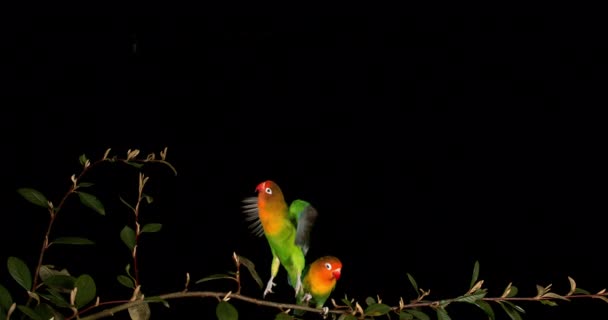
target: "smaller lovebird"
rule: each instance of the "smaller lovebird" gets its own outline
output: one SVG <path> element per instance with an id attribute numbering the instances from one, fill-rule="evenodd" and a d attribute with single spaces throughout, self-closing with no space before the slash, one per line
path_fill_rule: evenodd
<path id="1" fill-rule="evenodd" d="M 295 288 L 296 297 L 302 290 L 302 274 L 305 267 L 305 256 L 310 246 L 310 233 L 315 220 L 318 214 L 315 208 L 306 201 L 297 199 L 288 206 L 281 190 L 275 182 L 268 180 L 257 185 L 256 190 L 258 196 L 244 199 L 244 207 L 247 218 L 251 223 L 250 227 L 256 235 L 266 237 L 272 253 L 271 276 L 264 291 L 263 296 L 272 291 L 274 284 L 273 280 L 277 275 L 280 266 L 284 267 L 288 274 L 288 283 Z"/>
<path id="2" fill-rule="evenodd" d="M 304 271 L 303 280 L 303 290 L 301 294 L 297 296 L 297 304 L 306 305 L 314 304 L 315 308 L 319 309 L 323 309 L 325 314 L 328 312 L 328 308 L 323 306 L 334 289 L 341 275 L 342 265 L 341 261 L 337 258 L 333 256 L 325 256 L 319 258 L 309 265 L 307 267 Z M 295 313 L 299 315 L 303 314 L 302 310 Z"/>

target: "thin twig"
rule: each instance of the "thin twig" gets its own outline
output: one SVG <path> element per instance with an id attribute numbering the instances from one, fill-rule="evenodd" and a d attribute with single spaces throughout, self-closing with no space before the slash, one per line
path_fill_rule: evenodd
<path id="1" fill-rule="evenodd" d="M 139 269 L 137 255 L 137 250 L 140 236 L 141 232 L 139 221 L 139 214 L 141 202 L 143 198 L 143 191 L 146 179 L 142 173 L 139 174 L 138 196 L 136 204 L 134 208 L 135 224 L 135 243 L 132 254 L 134 271 L 135 277 L 135 287 L 140 286 Z"/>

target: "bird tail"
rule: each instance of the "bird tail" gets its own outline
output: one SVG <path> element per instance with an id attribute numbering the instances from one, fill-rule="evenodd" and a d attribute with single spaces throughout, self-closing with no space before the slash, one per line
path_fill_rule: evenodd
<path id="1" fill-rule="evenodd" d="M 308 303 L 305 301 L 303 301 L 304 294 L 302 293 L 300 293 L 296 298 L 296 304 L 299 305 L 308 306 Z M 298 309 L 295 309 L 294 311 L 294 315 L 297 316 L 303 316 L 306 312 L 306 311 Z"/>
<path id="2" fill-rule="evenodd" d="M 296 299 L 296 304 L 299 305 L 303 306 L 307 306 L 307 307 L 311 305 L 311 301 L 312 297 L 311 298 L 310 293 L 306 293 L 304 289 L 297 294 Z M 307 311 L 296 309 L 294 311 L 294 315 L 296 316 L 300 316 L 304 315 Z"/>

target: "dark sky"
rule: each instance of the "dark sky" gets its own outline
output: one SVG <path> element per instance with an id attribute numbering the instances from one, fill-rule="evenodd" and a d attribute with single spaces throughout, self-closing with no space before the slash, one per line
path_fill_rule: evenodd
<path id="1" fill-rule="evenodd" d="M 421 287 L 431 289 L 433 299 L 449 298 L 467 291 L 474 262 L 480 260 L 482 278 L 494 297 L 512 280 L 523 295 L 535 295 L 535 284 L 552 284 L 558 294 L 568 291 L 567 276 L 573 276 L 584 289 L 597 292 L 608 284 L 604 266 L 604 224 L 606 184 L 605 119 L 598 110 L 605 107 L 606 43 L 601 39 L 603 26 L 591 20 L 573 20 L 534 16 L 320 16 L 301 18 L 247 15 L 223 16 L 196 16 L 29 18 L 6 22 L 2 43 L 2 174 L 3 214 L 0 259 L 18 255 L 34 268 L 47 219 L 44 212 L 22 200 L 14 189 L 21 187 L 35 187 L 57 203 L 69 185 L 69 176 L 79 170 L 78 157 L 83 153 L 96 160 L 108 147 L 121 156 L 134 147 L 146 154 L 168 148 L 168 159 L 178 170 L 176 178 L 163 166 L 146 167 L 154 202 L 143 209 L 141 220 L 163 223 L 163 231 L 142 239 L 140 263 L 144 287 L 150 295 L 182 289 L 185 271 L 195 279 L 230 269 L 232 251 L 254 260 L 265 282 L 269 273 L 270 253 L 264 239 L 249 235 L 240 207 L 242 198 L 255 195 L 254 187 L 269 178 L 280 184 L 288 200 L 304 197 L 320 210 L 309 256 L 336 255 L 344 262 L 343 275 L 333 297 L 347 295 L 361 299 L 378 294 L 392 305 L 401 297 L 414 298 L 405 273 L 413 274 Z M 47 262 L 96 277 L 101 297 L 123 298 L 130 293 L 114 281 L 130 258 L 118 235 L 122 226 L 132 220 L 117 196 L 133 199 L 137 174 L 134 168 L 104 166 L 90 176 L 97 184 L 93 189 L 108 208 L 104 218 L 70 200 L 57 221 L 56 235 L 83 235 L 98 242 L 98 246 L 51 248 Z M 528 319 L 558 319 L 607 310 L 600 301 L 578 302 L 556 308 L 524 302 Z M 213 312 L 213 301 L 184 300 L 173 302 L 170 311 L 154 305 L 155 319 Z M 275 300 L 287 302 L 292 298 L 280 275 Z M 481 311 L 454 305 L 454 319 L 458 313 L 484 319 Z M 6 269 L 1 268 L 1 284 L 14 288 Z M 244 291 L 258 297 L 260 292 L 250 280 Z M 260 308 L 256 312 L 273 314 L 274 310 Z M 243 310 L 256 311 L 241 302 Z"/>

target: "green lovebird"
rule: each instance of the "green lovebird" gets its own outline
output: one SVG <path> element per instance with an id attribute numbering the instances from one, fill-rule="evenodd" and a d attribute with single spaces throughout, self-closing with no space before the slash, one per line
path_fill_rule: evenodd
<path id="1" fill-rule="evenodd" d="M 288 207 L 281 190 L 275 182 L 268 180 L 257 185 L 256 190 L 258 196 L 244 199 L 244 210 L 247 215 L 247 220 L 251 222 L 250 227 L 255 235 L 266 237 L 272 253 L 271 274 L 263 294 L 263 297 L 272 291 L 272 287 L 276 285 L 273 281 L 279 270 L 281 264 L 287 272 L 290 285 L 294 286 L 296 296 L 302 291 L 302 273 L 305 266 L 305 256 L 310 246 L 310 232 L 318 214 L 315 208 L 303 200 L 294 200 Z"/>
<path id="2" fill-rule="evenodd" d="M 334 289 L 341 275 L 342 265 L 341 261 L 337 258 L 333 256 L 325 256 L 319 258 L 309 265 L 306 268 L 303 273 L 303 289 L 297 297 L 297 303 L 303 305 L 313 304 L 316 309 L 323 309 L 325 314 L 328 312 L 328 308 L 323 306 Z M 297 310 L 296 315 L 300 315 L 304 313 L 303 311 Z"/>

